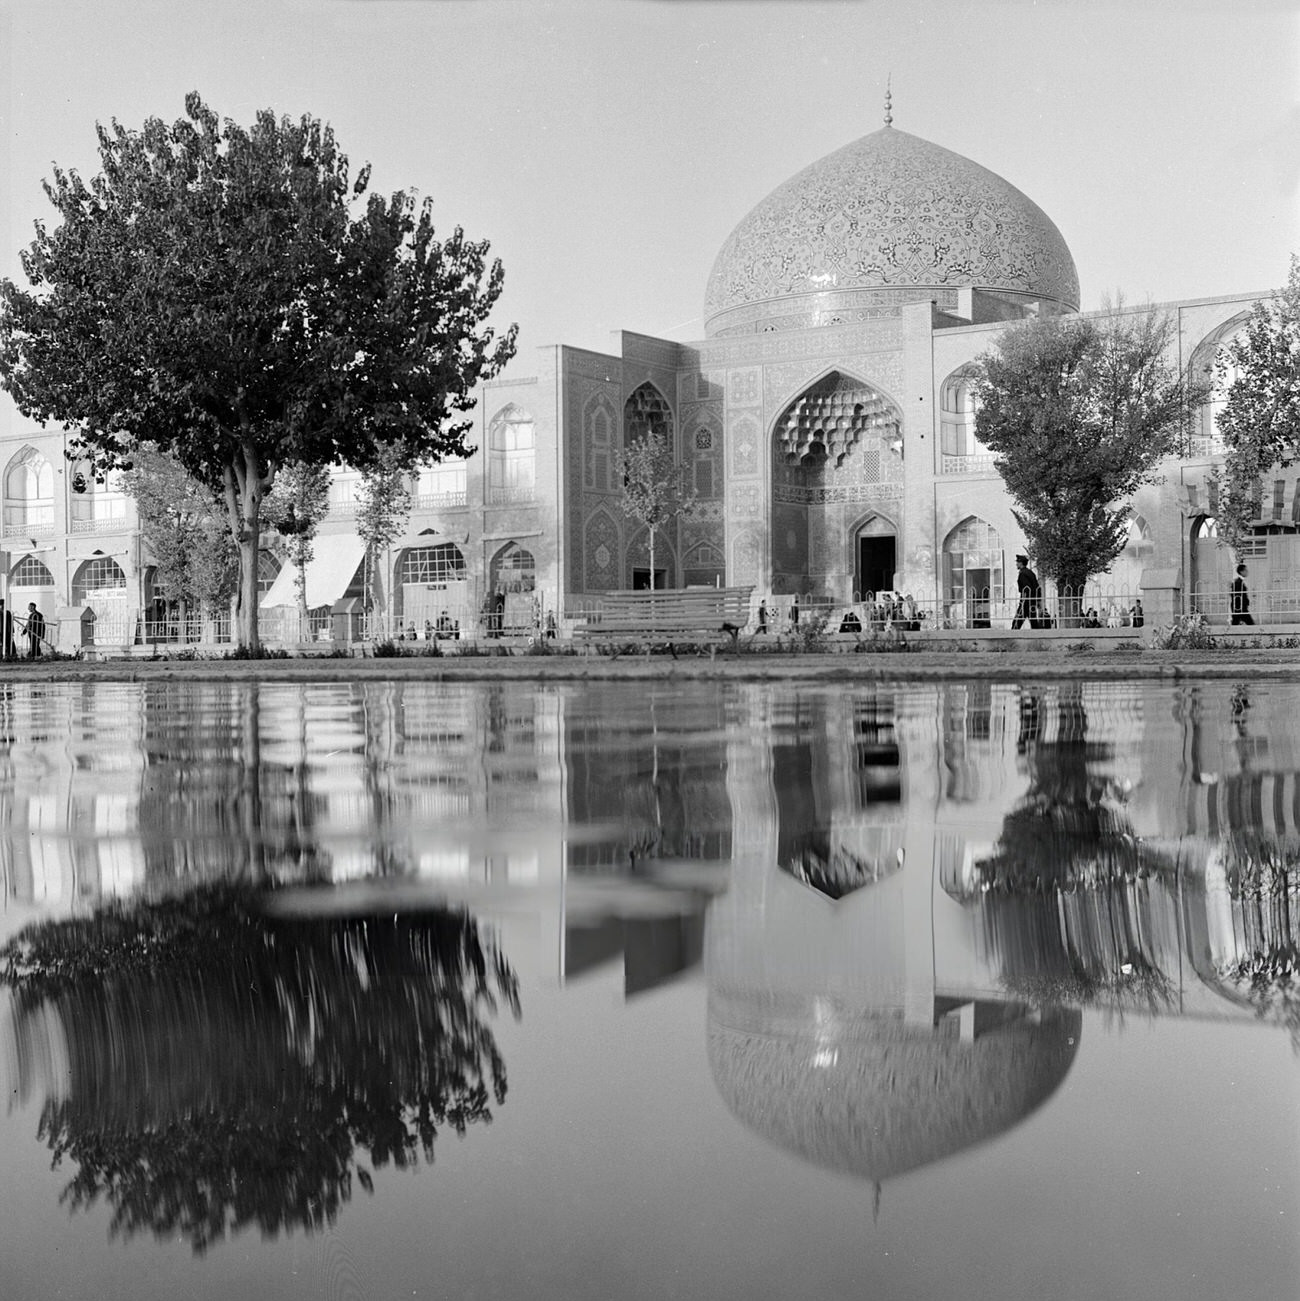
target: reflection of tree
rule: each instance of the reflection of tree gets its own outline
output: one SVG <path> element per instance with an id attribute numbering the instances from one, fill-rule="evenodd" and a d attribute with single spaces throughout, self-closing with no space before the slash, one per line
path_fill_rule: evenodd
<path id="1" fill-rule="evenodd" d="M 1241 924 L 1237 959 L 1223 964 L 1222 977 L 1245 993 L 1259 1014 L 1287 1026 L 1294 1046 L 1300 1051 L 1300 920 L 1292 897 L 1300 893 L 1300 850 L 1272 842 L 1261 835 L 1235 834 L 1225 845 L 1226 883 Z"/>
<path id="2" fill-rule="evenodd" d="M 102 1194 L 113 1208 L 112 1233 L 185 1236 L 199 1253 L 226 1234 L 254 1224 L 265 1234 L 332 1223 L 356 1181 L 369 1191 L 372 1179 L 358 1152 L 375 1167 L 431 1161 L 437 1132 L 448 1126 L 461 1136 L 506 1098 L 506 1070 L 488 1020 L 500 995 L 518 1016 L 518 984 L 502 953 L 483 939 L 468 913 L 443 910 L 407 917 L 277 920 L 263 916 L 250 889 L 225 886 L 154 904 L 111 907 L 91 919 L 31 926 L 0 952 L 20 1026 L 54 1012 L 68 1041 L 68 1089 L 45 1104 L 39 1128 L 58 1162 L 68 1155 L 79 1167 L 63 1197 L 74 1208 L 86 1208 Z"/>
<path id="3" fill-rule="evenodd" d="M 1023 753 L 1031 783 L 1027 794 L 1005 818 L 994 852 L 976 865 L 976 885 L 983 896 L 982 911 L 990 941 L 997 953 L 1008 990 L 1036 1003 L 1089 1003 L 1103 997 L 1112 1004 L 1153 1010 L 1170 1005 L 1175 987 L 1148 946 L 1141 913 L 1147 904 L 1147 881 L 1173 866 L 1135 835 L 1124 804 L 1123 791 L 1103 772 L 1112 747 L 1089 739 L 1089 720 L 1077 687 L 1061 689 L 1054 739 L 1047 739 L 1042 703 L 1032 691 L 1025 692 L 1017 748 Z"/>

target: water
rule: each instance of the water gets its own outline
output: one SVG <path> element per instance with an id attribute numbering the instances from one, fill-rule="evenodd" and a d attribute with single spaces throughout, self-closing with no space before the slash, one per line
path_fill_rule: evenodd
<path id="1" fill-rule="evenodd" d="M 0 702 L 1 940 L 12 941 L 0 1013 L 0 1295 L 7 1297 L 663 1297 L 1292 1298 L 1300 1291 L 1297 952 L 1300 688 L 1283 685 L 962 684 L 929 686 L 324 684 L 262 686 L 171 682 L 6 688 Z"/>

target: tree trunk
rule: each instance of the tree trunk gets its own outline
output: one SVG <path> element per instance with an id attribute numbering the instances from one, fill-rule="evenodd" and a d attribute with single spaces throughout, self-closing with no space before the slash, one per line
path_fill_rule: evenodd
<path id="1" fill-rule="evenodd" d="M 1083 603 L 1084 597 L 1084 588 L 1088 577 L 1086 573 L 1070 572 L 1053 576 L 1057 586 L 1057 612 L 1058 626 L 1065 628 L 1076 628 L 1082 626 L 1085 612 Z"/>
<path id="2" fill-rule="evenodd" d="M 236 460 L 226 466 L 224 474 L 225 501 L 232 536 L 239 550 L 240 573 L 237 636 L 239 646 L 256 655 L 260 649 L 258 625 L 258 569 L 260 554 L 260 510 L 263 498 L 273 478 L 273 470 L 261 466 L 252 445 L 245 444 Z"/>
<path id="3" fill-rule="evenodd" d="M 649 526 L 649 587 L 651 591 L 655 590 L 656 585 L 655 570 L 655 538 L 656 530 L 654 526 Z"/>

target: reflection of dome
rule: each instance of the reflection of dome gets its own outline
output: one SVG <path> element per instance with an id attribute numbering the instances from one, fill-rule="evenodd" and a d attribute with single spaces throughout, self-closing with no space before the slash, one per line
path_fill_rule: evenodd
<path id="1" fill-rule="evenodd" d="M 939 1031 L 910 1025 L 889 1012 L 842 1011 L 823 1002 L 801 1014 L 792 1005 L 735 996 L 715 989 L 710 996 L 708 1046 L 716 1086 L 734 1116 L 770 1141 L 819 1166 L 879 1182 L 945 1158 L 1010 1129 L 1043 1103 L 1064 1079 L 1076 1052 L 1083 1018 L 1078 1010 L 1044 1011 L 1042 1022 L 1012 1021 L 969 1041 Z"/>
<path id="2" fill-rule="evenodd" d="M 705 305 L 706 333 L 714 336 L 860 320 L 893 312 L 901 302 L 931 299 L 935 292 L 970 285 L 1026 301 L 1044 301 L 1059 309 L 1078 309 L 1079 287 L 1072 256 L 1054 223 L 1030 199 L 996 174 L 963 157 L 910 134 L 886 126 L 817 161 L 776 189 L 740 222 L 718 253 L 707 287 Z"/>

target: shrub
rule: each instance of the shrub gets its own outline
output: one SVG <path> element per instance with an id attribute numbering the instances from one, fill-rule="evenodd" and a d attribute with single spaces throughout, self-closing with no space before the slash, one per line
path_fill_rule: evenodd
<path id="1" fill-rule="evenodd" d="M 1215 649 L 1218 643 L 1210 631 L 1205 616 L 1200 613 L 1178 616 L 1172 624 L 1154 629 L 1152 643 L 1156 649 L 1169 650 L 1200 650 Z"/>

